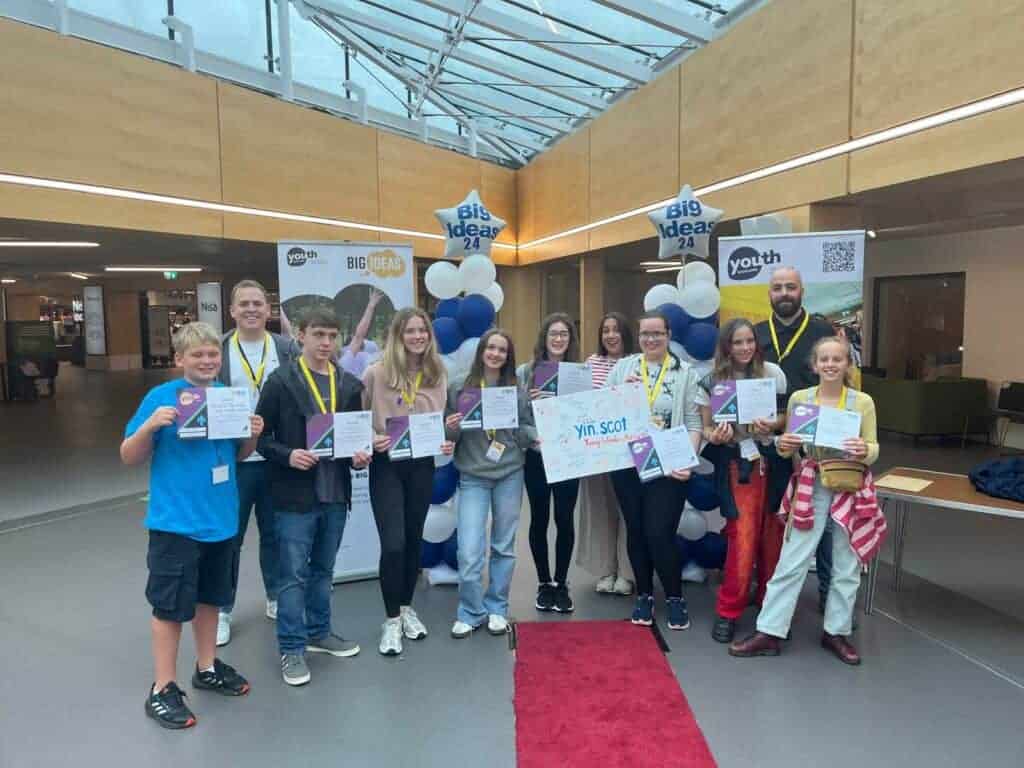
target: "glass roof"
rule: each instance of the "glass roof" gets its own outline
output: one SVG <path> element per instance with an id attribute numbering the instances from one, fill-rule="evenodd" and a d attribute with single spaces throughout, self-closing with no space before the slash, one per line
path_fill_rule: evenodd
<path id="1" fill-rule="evenodd" d="M 289 25 L 293 82 L 339 99 L 358 100 L 358 88 L 363 89 L 373 122 L 502 163 L 516 167 L 594 118 L 617 99 L 650 80 L 681 57 L 712 40 L 742 12 L 759 3 L 748 0 L 290 0 Z M 281 44 L 276 0 L 67 0 L 71 9 L 165 39 L 171 34 L 161 19 L 172 14 L 193 27 L 196 50 L 272 76 L 280 72 Z M 346 90 L 345 81 L 358 87 Z"/>

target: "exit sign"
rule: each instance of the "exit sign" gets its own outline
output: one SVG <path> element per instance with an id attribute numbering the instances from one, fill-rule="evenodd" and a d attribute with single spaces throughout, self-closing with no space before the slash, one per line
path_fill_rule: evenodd
<path id="1" fill-rule="evenodd" d="M 163 275 L 166 280 L 176 280 L 179 274 L 175 271 L 164 271 Z"/>

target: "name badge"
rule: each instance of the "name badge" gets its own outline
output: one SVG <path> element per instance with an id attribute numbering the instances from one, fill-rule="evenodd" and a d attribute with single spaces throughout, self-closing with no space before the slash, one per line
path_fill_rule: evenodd
<path id="1" fill-rule="evenodd" d="M 485 455 L 487 459 L 495 463 L 500 461 L 506 449 L 506 446 L 497 440 L 492 440 Z"/>
<path id="2" fill-rule="evenodd" d="M 230 478 L 230 470 L 228 465 L 220 465 L 212 468 L 212 484 L 217 485 L 228 482 Z"/>
<path id="3" fill-rule="evenodd" d="M 739 443 L 741 457 L 749 461 L 754 461 L 760 459 L 760 453 L 756 443 L 752 438 L 746 438 Z"/>

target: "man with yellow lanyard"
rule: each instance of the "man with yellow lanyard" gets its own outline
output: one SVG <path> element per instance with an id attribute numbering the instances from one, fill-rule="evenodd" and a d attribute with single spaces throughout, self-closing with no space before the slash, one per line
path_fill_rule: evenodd
<path id="1" fill-rule="evenodd" d="M 769 281 L 769 299 L 773 310 L 768 319 L 754 326 L 758 344 L 766 361 L 778 364 L 786 375 L 789 392 L 778 392 L 779 413 L 785 413 L 790 392 L 816 386 L 819 381 L 811 366 L 810 358 L 811 350 L 819 339 L 834 336 L 835 332 L 827 320 L 813 316 L 802 306 L 803 286 L 801 274 L 794 266 L 784 266 L 774 270 Z M 772 446 L 768 448 L 768 459 L 771 463 L 770 482 L 767 497 L 768 508 L 773 511 L 778 509 L 792 473 L 792 461 L 778 457 Z M 822 612 L 831 577 L 831 531 L 827 530 L 817 550 L 816 568 L 819 584 L 819 596 Z"/>
<path id="2" fill-rule="evenodd" d="M 249 388 L 251 395 L 252 410 L 254 411 L 262 388 L 268 377 L 280 366 L 288 364 L 298 352 L 292 340 L 267 331 L 267 323 L 270 317 L 270 306 L 264 286 L 253 280 L 242 280 L 232 288 L 229 312 L 236 326 L 222 338 L 222 367 L 218 379 L 227 386 Z M 250 514 L 254 509 L 259 535 L 259 559 L 266 597 L 266 617 L 274 621 L 277 615 L 278 565 L 277 543 L 264 459 L 258 452 L 253 452 L 250 457 L 236 466 L 239 495 L 239 525 L 236 540 L 240 549 L 246 535 Z M 235 600 L 220 609 L 216 644 L 221 647 L 230 641 L 233 605 Z M 237 591 L 237 570 L 233 587 Z"/>

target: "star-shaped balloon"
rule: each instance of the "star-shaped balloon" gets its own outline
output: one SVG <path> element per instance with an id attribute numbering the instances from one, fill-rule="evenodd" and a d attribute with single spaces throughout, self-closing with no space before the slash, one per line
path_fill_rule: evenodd
<path id="1" fill-rule="evenodd" d="M 453 208 L 435 210 L 435 216 L 442 225 L 446 239 L 445 257 L 449 258 L 462 255 L 482 254 L 489 257 L 493 242 L 506 225 L 506 222 L 490 212 L 482 202 L 477 191 L 473 189 L 463 201 Z"/>
<path id="2" fill-rule="evenodd" d="M 649 219 L 656 228 L 659 240 L 658 259 L 663 260 L 678 256 L 684 257 L 688 254 L 693 254 L 702 259 L 708 258 L 708 247 L 710 234 L 715 224 L 723 214 L 722 210 L 713 208 L 699 201 L 694 195 L 690 185 L 684 185 L 677 196 L 669 205 L 648 214 Z"/>

